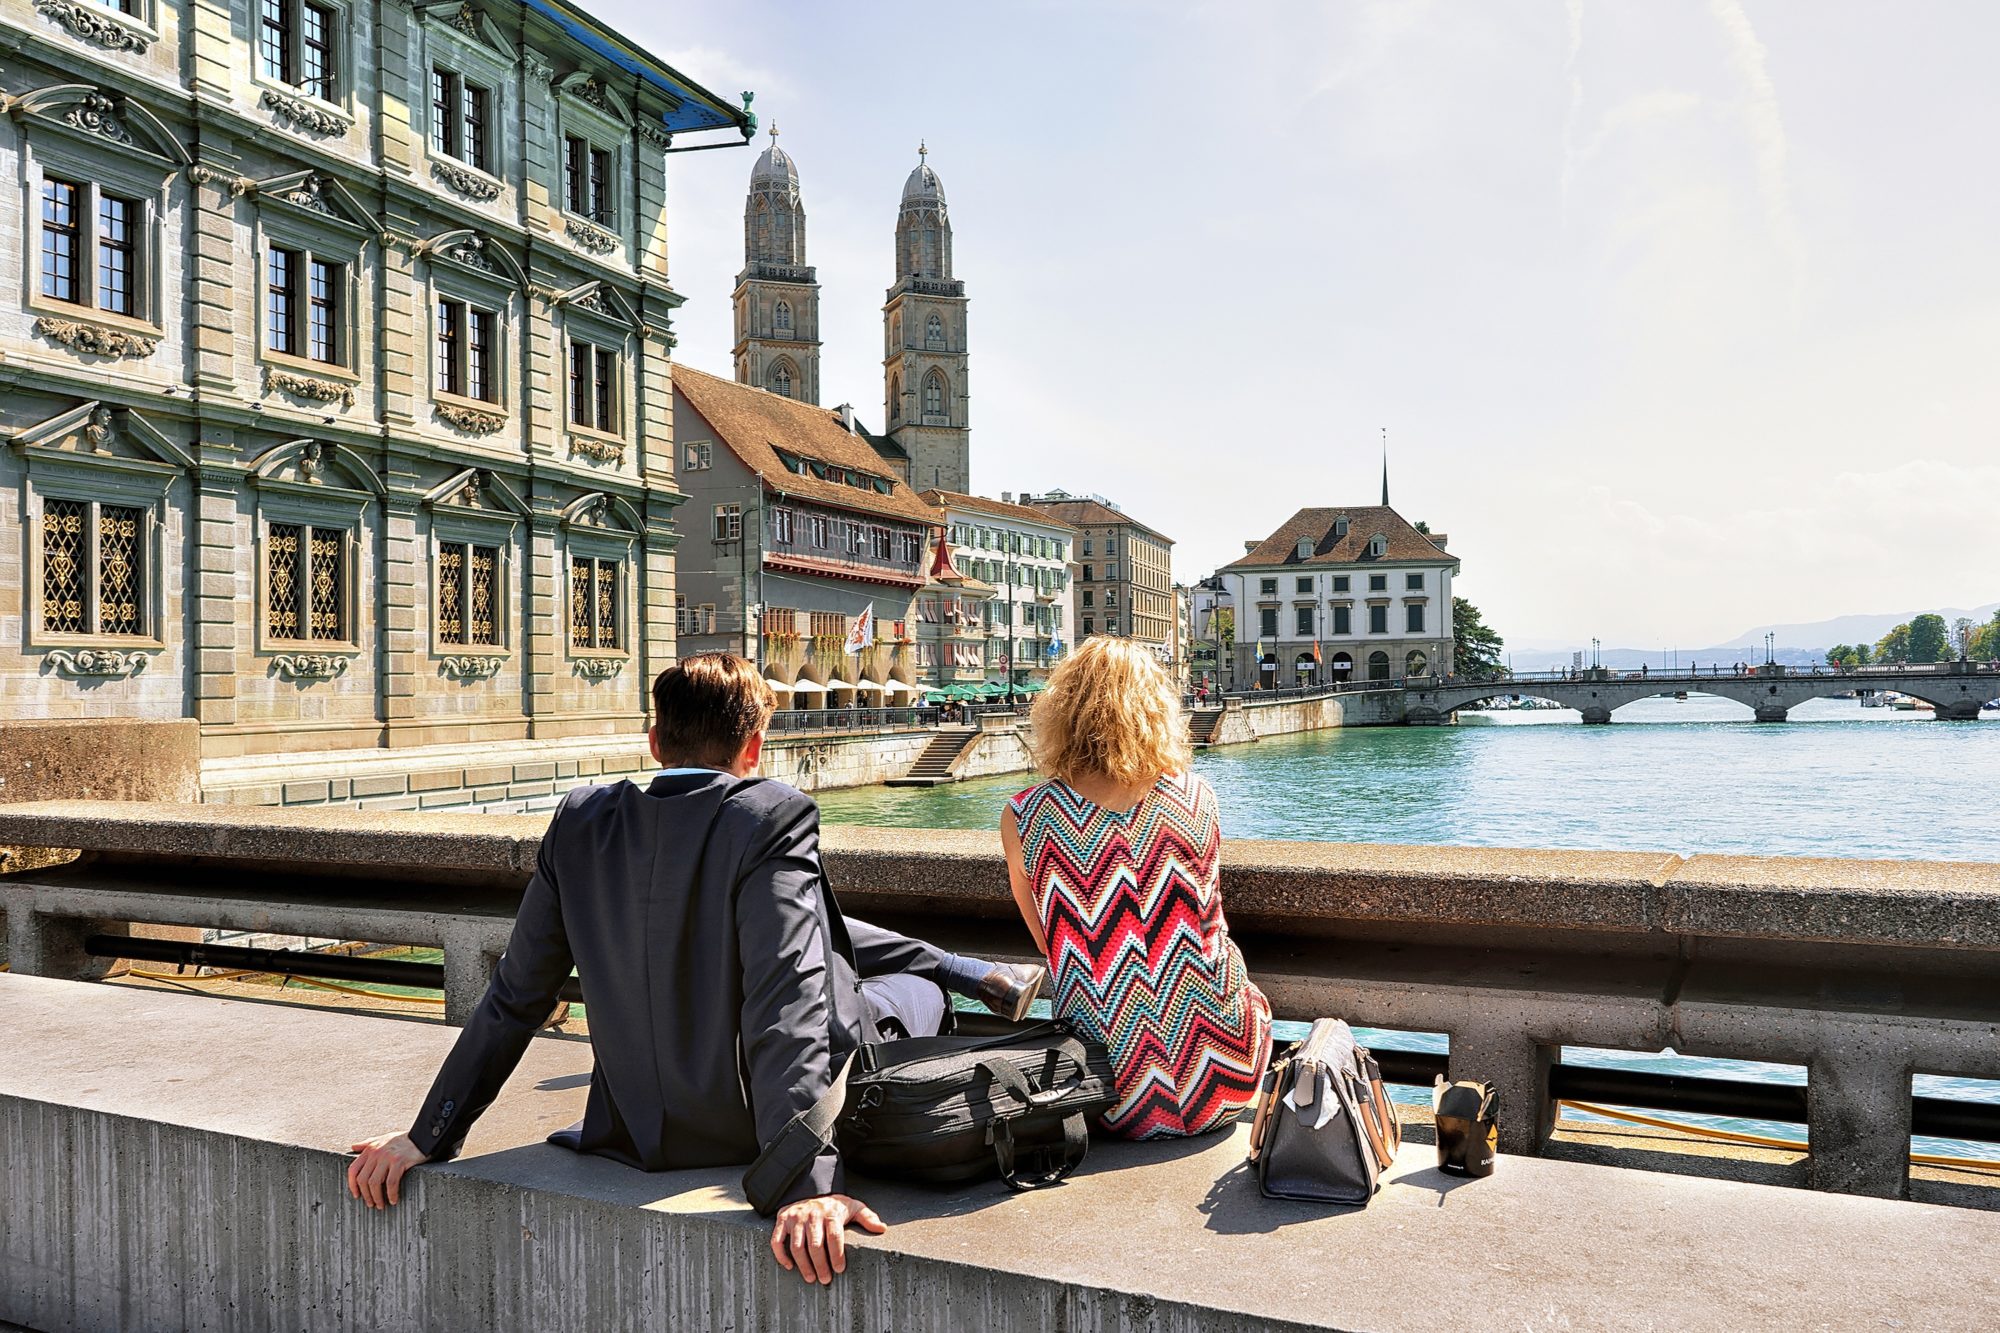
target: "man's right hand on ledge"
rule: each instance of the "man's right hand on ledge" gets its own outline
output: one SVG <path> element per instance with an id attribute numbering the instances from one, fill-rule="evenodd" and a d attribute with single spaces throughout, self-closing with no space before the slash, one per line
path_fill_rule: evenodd
<path id="1" fill-rule="evenodd" d="M 805 1199 L 782 1208 L 776 1215 L 769 1247 L 782 1267 L 799 1273 L 808 1282 L 830 1284 L 834 1275 L 845 1272 L 844 1228 L 851 1223 L 872 1234 L 882 1234 L 888 1229 L 876 1213 L 861 1201 L 845 1195 L 828 1195 Z"/>

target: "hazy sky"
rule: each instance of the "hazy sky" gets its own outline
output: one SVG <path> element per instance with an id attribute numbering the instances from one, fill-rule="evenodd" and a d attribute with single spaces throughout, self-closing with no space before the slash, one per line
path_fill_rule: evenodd
<path id="1" fill-rule="evenodd" d="M 2000 598 L 2000 124 L 2000 7 L 1988 3 L 1520 0 L 1377 4 L 664 4 L 596 0 L 604 17 L 718 92 L 757 91 L 756 110 L 798 160 L 823 298 L 824 395 L 882 423 L 881 316 L 898 191 L 923 137 L 951 200 L 957 269 L 971 299 L 973 466 L 976 489 L 1101 491 L 1176 540 L 1175 577 L 1199 578 L 1304 504 L 1373 503 L 1386 425 L 1396 508 L 1447 533 L 1463 564 L 1460 588 L 1512 642 L 1708 645 L 1758 624 Z M 749 150 L 671 158 L 672 249 L 682 360 L 726 374 Z"/>

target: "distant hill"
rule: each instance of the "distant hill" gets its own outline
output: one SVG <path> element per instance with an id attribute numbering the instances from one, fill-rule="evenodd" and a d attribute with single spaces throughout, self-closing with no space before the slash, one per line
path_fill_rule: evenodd
<path id="1" fill-rule="evenodd" d="M 1800 666 L 1823 661 L 1826 650 L 1837 643 L 1875 643 L 1895 627 L 1924 612 L 1920 610 L 1897 613 L 1847 615 L 1817 622 L 1755 626 L 1724 644 L 1678 652 L 1674 659 L 1682 665 L 1762 660 L 1766 633 L 1775 635 L 1777 661 Z M 1670 657 L 1660 649 L 1619 648 L 1600 649 L 1599 661 L 1615 669 L 1630 670 L 1646 664 L 1657 670 L 1668 665 Z M 1574 649 L 1554 650 L 1537 647 L 1508 652 L 1514 668 L 1519 671 L 1548 670 L 1572 665 Z M 2000 606 L 1997 602 L 1973 608 L 1932 608 L 1949 624 L 1962 617 L 1979 622 L 1989 620 Z"/>

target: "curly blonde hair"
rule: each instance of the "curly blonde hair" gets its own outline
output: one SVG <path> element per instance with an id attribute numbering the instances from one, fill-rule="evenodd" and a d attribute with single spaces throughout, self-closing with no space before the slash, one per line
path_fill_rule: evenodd
<path id="1" fill-rule="evenodd" d="M 1164 774 L 1185 772 L 1192 756 L 1189 729 L 1170 676 L 1151 653 L 1132 640 L 1098 635 L 1087 640 L 1053 671 L 1046 690 L 1032 704 L 1032 752 L 1038 768 L 1046 775 L 1067 782 L 1094 775 L 1105 776 L 1122 785 L 1148 785 Z"/>

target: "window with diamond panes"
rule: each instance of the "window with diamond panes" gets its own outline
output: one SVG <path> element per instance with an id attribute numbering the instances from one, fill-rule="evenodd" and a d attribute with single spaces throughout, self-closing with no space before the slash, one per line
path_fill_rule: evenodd
<path id="1" fill-rule="evenodd" d="M 346 606 L 346 530 L 298 524 L 270 524 L 266 539 L 266 633 L 272 639 L 346 641 L 348 637 Z"/>
<path id="2" fill-rule="evenodd" d="M 137 636 L 145 632 L 143 611 L 145 515 L 141 508 L 52 499 L 44 503 L 42 542 L 42 628 L 49 633 Z"/>
<path id="3" fill-rule="evenodd" d="M 499 548 L 459 542 L 444 542 L 439 545 L 438 582 L 438 638 L 441 643 L 472 646 L 496 646 L 499 642 L 497 617 Z"/>
<path id="4" fill-rule="evenodd" d="M 571 615 L 571 641 L 574 648 L 615 649 L 619 647 L 617 604 L 617 562 L 609 559 L 578 556 L 571 559 L 570 611 Z"/>

